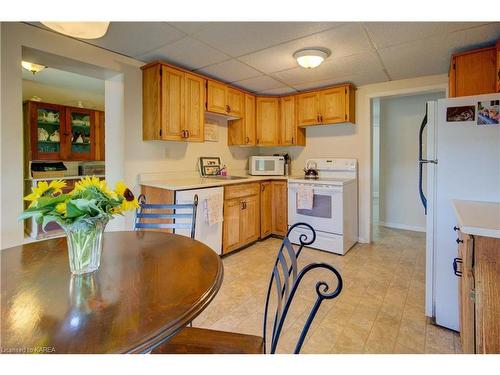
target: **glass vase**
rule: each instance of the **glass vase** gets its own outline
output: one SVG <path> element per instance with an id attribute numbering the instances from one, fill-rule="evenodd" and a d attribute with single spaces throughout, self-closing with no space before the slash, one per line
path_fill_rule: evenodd
<path id="1" fill-rule="evenodd" d="M 75 275 L 79 275 L 94 272 L 99 268 L 102 249 L 102 239 L 104 230 L 108 221 L 109 220 L 95 220 L 92 224 L 85 227 L 71 227 L 71 226 L 64 228 L 67 236 L 67 240 L 68 254 L 71 273 Z"/>

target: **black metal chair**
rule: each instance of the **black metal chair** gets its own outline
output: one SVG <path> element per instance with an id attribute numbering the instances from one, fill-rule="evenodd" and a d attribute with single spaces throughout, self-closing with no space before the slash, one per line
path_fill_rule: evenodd
<path id="1" fill-rule="evenodd" d="M 198 196 L 195 194 L 193 203 L 185 204 L 150 204 L 146 203 L 146 197 L 142 194 L 138 197 L 139 207 L 136 211 L 134 230 L 151 229 L 173 229 L 175 234 L 175 229 L 186 229 L 190 230 L 190 237 L 194 239 L 196 227 L 196 218 L 198 202 Z M 177 213 L 178 209 L 184 211 L 188 210 L 188 212 Z M 145 218 L 149 222 L 142 222 Z M 168 219 L 168 223 L 164 221 Z"/>
<path id="2" fill-rule="evenodd" d="M 304 246 L 310 245 L 316 240 L 316 234 L 314 230 L 309 224 L 297 223 L 290 227 L 281 245 L 273 269 L 266 296 L 262 337 L 198 328 L 186 328 L 167 342 L 161 345 L 152 352 L 158 354 L 164 353 L 177 354 L 188 353 L 193 354 L 197 353 L 214 354 L 242 354 L 275 353 L 284 324 L 292 302 L 297 290 L 306 274 L 313 270 L 321 269 L 331 272 L 337 282 L 336 288 L 329 293 L 330 286 L 324 281 L 318 281 L 315 286 L 317 296 L 306 320 L 295 347 L 294 354 L 299 353 L 312 323 L 322 302 L 326 299 L 333 299 L 341 293 L 343 283 L 340 273 L 332 266 L 326 263 L 312 263 L 303 267 L 299 272 L 297 261 Z M 307 228 L 312 234 L 303 234 L 299 236 L 299 246 L 296 251 L 289 240 L 290 233 L 299 226 Z M 276 308 L 270 316 L 270 300 L 274 284 L 277 300 Z M 274 315 L 269 343 L 267 341 L 267 318 Z"/>

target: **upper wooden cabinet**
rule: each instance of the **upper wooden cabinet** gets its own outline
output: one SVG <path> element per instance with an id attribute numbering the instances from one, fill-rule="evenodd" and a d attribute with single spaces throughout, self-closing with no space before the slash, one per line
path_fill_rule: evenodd
<path id="1" fill-rule="evenodd" d="M 211 80 L 208 80 L 207 85 L 206 111 L 239 118 L 243 116 L 245 99 L 245 93 L 239 90 L 229 87 L 222 83 Z"/>
<path id="2" fill-rule="evenodd" d="M 497 42 L 496 47 L 496 79 L 497 85 L 496 83 L 497 92 L 500 92 L 500 38 Z"/>
<path id="3" fill-rule="evenodd" d="M 143 67 L 143 140 L 152 140 L 191 141 L 203 142 L 204 138 L 204 127 L 205 93 L 206 80 L 198 75 L 191 74 L 164 64 L 156 63 Z"/>
<path id="4" fill-rule="evenodd" d="M 296 100 L 295 96 L 289 96 L 279 98 L 280 110 L 280 138 L 279 145 L 296 145 L 305 146 L 305 129 L 297 127 L 296 104 Z"/>
<path id="5" fill-rule="evenodd" d="M 41 161 L 50 160 L 72 160 L 76 161 L 93 160 L 104 160 L 104 112 L 95 110 L 31 101 L 26 101 L 24 106 L 25 149 L 27 150 L 27 160 L 37 160 Z"/>
<path id="6" fill-rule="evenodd" d="M 451 61 L 449 77 L 449 97 L 454 97 L 476 95 L 492 93 L 498 91 L 498 86 L 497 53 L 497 47 L 492 47 L 475 50 L 453 55 Z"/>
<path id="7" fill-rule="evenodd" d="M 255 119 L 256 115 L 256 109 L 255 96 L 250 94 L 245 94 L 244 99 L 244 109 L 242 118 L 237 120 L 230 120 L 228 124 L 228 145 L 254 146 L 256 143 L 256 123 Z"/>
<path id="8" fill-rule="evenodd" d="M 256 121 L 257 145 L 262 146 L 274 146 L 279 144 L 279 98 L 275 97 L 256 97 Z"/>
<path id="9" fill-rule="evenodd" d="M 354 86 L 347 84 L 322 90 L 297 95 L 297 118 L 298 126 L 324 125 L 348 122 L 355 122 L 354 103 Z"/>

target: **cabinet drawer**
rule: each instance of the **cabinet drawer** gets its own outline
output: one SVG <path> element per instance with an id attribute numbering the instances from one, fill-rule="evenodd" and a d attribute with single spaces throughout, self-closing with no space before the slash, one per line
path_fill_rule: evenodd
<path id="1" fill-rule="evenodd" d="M 260 183 L 247 183 L 245 184 L 231 185 L 225 187 L 224 192 L 225 200 L 253 195 L 259 194 Z"/>

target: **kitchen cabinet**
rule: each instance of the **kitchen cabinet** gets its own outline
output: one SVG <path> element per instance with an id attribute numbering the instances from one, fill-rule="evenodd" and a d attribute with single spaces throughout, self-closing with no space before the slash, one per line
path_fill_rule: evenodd
<path id="1" fill-rule="evenodd" d="M 280 110 L 280 138 L 279 145 L 294 145 L 305 146 L 305 129 L 297 127 L 296 108 L 296 103 L 295 96 L 288 96 L 279 98 Z"/>
<path id="2" fill-rule="evenodd" d="M 207 86 L 206 109 L 209 112 L 230 116 L 230 117 L 239 118 L 243 116 L 245 97 L 245 93 L 239 90 L 230 87 L 222 83 L 211 80 L 207 80 Z"/>
<path id="3" fill-rule="evenodd" d="M 279 99 L 276 97 L 256 97 L 256 121 L 257 145 L 262 146 L 275 146 L 279 144 Z"/>
<path id="4" fill-rule="evenodd" d="M 317 90 L 307 93 L 297 95 L 297 118 L 298 126 L 325 125 L 348 122 L 354 123 L 355 119 L 354 106 L 354 88 L 351 84 L 346 84 L 322 90 Z"/>
<path id="5" fill-rule="evenodd" d="M 175 191 L 145 185 L 141 185 L 141 192 L 146 198 L 148 204 L 175 204 Z M 159 228 L 152 229 L 142 229 L 148 231 L 156 231 L 161 232 L 172 233 L 174 229 L 166 228 L 161 229 Z M 164 209 L 166 210 L 155 210 L 155 213 L 168 214 L 174 212 L 171 210 Z M 145 223 L 152 222 L 158 223 L 158 219 L 143 219 L 140 221 Z M 170 219 L 162 219 L 162 222 L 166 223 L 170 223 L 173 221 Z"/>
<path id="6" fill-rule="evenodd" d="M 497 49 L 494 45 L 493 47 L 485 48 L 452 55 L 449 76 L 449 97 L 457 97 L 493 93 L 497 91 L 497 80 L 499 79 L 497 68 Z"/>
<path id="7" fill-rule="evenodd" d="M 23 107 L 24 119 L 26 162 L 36 160 L 40 161 L 57 160 L 79 161 L 88 160 L 104 160 L 104 112 L 89 109 L 32 101 L 26 101 Z"/>
<path id="8" fill-rule="evenodd" d="M 273 180 L 271 184 L 272 188 L 272 232 L 277 235 L 284 236 L 286 235 L 288 228 L 288 221 L 287 214 L 288 210 L 287 203 L 287 180 Z"/>
<path id="9" fill-rule="evenodd" d="M 261 198 L 260 213 L 261 218 L 260 219 L 261 224 L 260 227 L 260 238 L 262 239 L 272 234 L 273 228 L 273 224 L 272 220 L 273 214 L 273 197 L 272 186 L 270 181 L 265 181 L 260 184 L 261 188 L 261 192 L 260 194 Z"/>
<path id="10" fill-rule="evenodd" d="M 235 120 L 230 120 L 228 124 L 228 145 L 254 146 L 256 143 L 256 138 L 255 103 L 255 96 L 250 94 L 245 94 L 244 103 L 244 110 L 242 118 Z"/>
<path id="11" fill-rule="evenodd" d="M 499 39 L 496 44 L 496 91 L 499 92 L 500 92 L 500 39 Z"/>
<path id="12" fill-rule="evenodd" d="M 459 247 L 458 252 L 459 256 L 455 261 L 456 274 L 460 277 L 460 332 L 462 343 L 462 349 L 464 353 L 476 353 L 481 354 L 500 353 L 500 300 L 498 292 L 500 285 L 500 238 L 495 238 L 468 234 L 458 231 L 458 239 Z"/>
<path id="13" fill-rule="evenodd" d="M 248 184 L 230 185 L 224 187 L 224 205 L 223 254 L 226 254 L 259 239 L 260 233 L 260 183 L 246 183 Z"/>
<path id="14" fill-rule="evenodd" d="M 156 63 L 143 66 L 143 140 L 191 141 L 196 142 L 202 142 L 204 138 L 205 85 L 205 79 L 197 75 L 191 74 L 162 63 Z"/>

